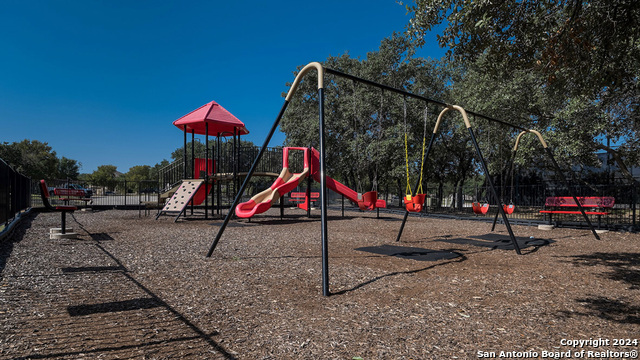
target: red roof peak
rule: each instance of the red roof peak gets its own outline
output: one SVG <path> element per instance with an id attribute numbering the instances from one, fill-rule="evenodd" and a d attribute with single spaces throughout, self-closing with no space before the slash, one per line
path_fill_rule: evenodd
<path id="1" fill-rule="evenodd" d="M 203 135 L 206 134 L 206 124 L 208 124 L 208 134 L 215 136 L 232 136 L 235 128 L 238 135 L 245 135 L 249 133 L 244 123 L 215 101 L 211 101 L 174 121 L 173 124 L 182 130 L 186 129 L 187 133 L 193 131 L 194 133 Z"/>

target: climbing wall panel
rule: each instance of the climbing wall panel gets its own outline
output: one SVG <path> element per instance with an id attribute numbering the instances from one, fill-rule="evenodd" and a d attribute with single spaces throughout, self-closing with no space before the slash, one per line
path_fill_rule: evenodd
<path id="1" fill-rule="evenodd" d="M 181 212 L 188 205 L 190 201 L 204 182 L 204 179 L 193 179 L 189 180 L 183 180 L 181 185 L 171 198 L 165 205 L 162 210 L 162 212 Z"/>

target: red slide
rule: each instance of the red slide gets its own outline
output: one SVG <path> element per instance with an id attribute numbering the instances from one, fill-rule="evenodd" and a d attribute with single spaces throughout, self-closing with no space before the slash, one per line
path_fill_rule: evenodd
<path id="1" fill-rule="evenodd" d="M 315 181 L 320 182 L 319 159 L 319 153 L 315 148 L 286 147 L 283 150 L 283 169 L 276 181 L 267 189 L 252 197 L 249 201 L 238 204 L 235 210 L 236 215 L 241 218 L 248 218 L 266 211 L 281 197 L 285 194 L 293 190 L 300 184 L 301 180 L 310 175 Z M 386 208 L 386 202 L 381 199 L 377 199 L 375 192 L 364 193 L 361 197 L 357 192 L 327 175 L 326 179 L 327 187 L 333 191 L 344 196 L 353 202 L 358 204 L 362 210 L 371 210 L 377 207 Z M 293 174 L 289 171 L 288 160 L 288 156 L 289 150 L 304 150 L 304 168 L 303 172 L 297 174 Z M 311 163 L 309 163 L 309 149 L 311 152 Z"/>
<path id="2" fill-rule="evenodd" d="M 235 210 L 236 215 L 241 218 L 249 218 L 256 214 L 262 213 L 268 210 L 280 197 L 296 188 L 302 180 L 308 176 L 310 171 L 308 160 L 308 148 L 285 147 L 283 150 L 283 168 L 279 176 L 273 184 L 267 189 L 259 193 L 246 202 L 238 204 Z M 289 171 L 288 160 L 288 151 L 293 150 L 304 150 L 304 168 L 301 173 L 293 174 Z"/>
<path id="3" fill-rule="evenodd" d="M 362 199 L 356 191 L 350 188 L 336 180 L 326 175 L 326 184 L 328 188 L 337 193 L 343 195 L 347 198 L 353 202 L 357 204 L 362 203 Z M 319 159 L 319 152 L 315 149 L 311 147 L 312 163 L 312 176 L 315 181 L 320 182 Z M 381 199 L 377 199 L 375 203 L 375 207 L 386 208 L 386 201 Z M 370 208 L 372 204 L 366 206 Z"/>

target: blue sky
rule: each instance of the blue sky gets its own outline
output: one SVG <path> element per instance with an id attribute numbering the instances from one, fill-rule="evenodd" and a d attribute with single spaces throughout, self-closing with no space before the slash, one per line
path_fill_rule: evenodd
<path id="1" fill-rule="evenodd" d="M 281 93 L 287 91 L 286 83 L 292 81 L 295 67 L 348 52 L 353 57 L 365 57 L 366 53 L 377 49 L 382 39 L 403 30 L 409 18 L 404 8 L 393 0 L 304 2 L 300 1 L 74 1 L 4 1 L 0 15 L 0 47 L 0 142 L 12 142 L 27 139 L 47 142 L 58 154 L 82 162 L 81 173 L 92 172 L 100 165 L 110 164 L 125 172 L 135 165 L 152 165 L 170 157 L 171 152 L 182 145 L 182 134 L 171 122 L 213 99 L 244 122 L 251 133 L 245 138 L 261 145 L 283 102 Z M 437 46 L 434 32 L 417 56 L 439 58 L 446 52 Z M 282 143 L 284 135 L 279 132 L 269 145 L 274 146 Z"/>

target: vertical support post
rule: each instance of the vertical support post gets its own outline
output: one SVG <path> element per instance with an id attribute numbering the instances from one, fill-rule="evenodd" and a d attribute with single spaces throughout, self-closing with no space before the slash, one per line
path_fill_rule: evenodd
<path id="1" fill-rule="evenodd" d="M 635 180 L 632 186 L 632 226 L 632 230 L 635 230 L 637 222 L 636 218 L 637 198 L 637 192 L 636 188 L 637 182 L 636 184 Z"/>
<path id="2" fill-rule="evenodd" d="M 510 161 L 509 170 L 509 174 L 513 174 L 513 168 L 515 160 L 517 150 L 513 150 L 512 152 L 512 156 Z M 493 222 L 491 230 L 492 232 L 496 229 L 495 228 L 499 214 L 500 214 L 498 210 L 495 216 Z M 504 205 L 498 202 L 498 206 L 501 207 Z M 501 185 L 504 187 L 504 184 Z M 513 188 L 511 191 L 513 192 Z"/>
<path id="3" fill-rule="evenodd" d="M 280 215 L 280 219 L 283 220 L 284 216 L 284 196 L 281 196 L 279 200 Z"/>
<path id="4" fill-rule="evenodd" d="M 195 133 L 193 129 L 192 128 L 191 135 L 192 135 L 191 140 L 191 177 L 192 179 L 195 178 Z"/>
<path id="5" fill-rule="evenodd" d="M 193 129 L 192 128 L 191 135 L 191 178 L 194 179 L 195 177 L 195 134 Z M 191 200 L 190 213 L 193 217 L 194 209 L 194 204 L 193 200 Z"/>
<path id="6" fill-rule="evenodd" d="M 330 296 L 329 281 L 328 246 L 327 221 L 327 213 L 328 205 L 326 181 L 325 148 L 325 130 L 324 107 L 324 90 L 321 86 L 318 90 L 319 100 L 319 131 L 320 140 L 319 144 L 320 156 L 320 181 L 321 179 L 320 194 L 321 220 L 322 262 L 322 284 L 323 296 Z"/>
<path id="7" fill-rule="evenodd" d="M 311 180 L 311 176 L 310 172 L 307 178 L 306 198 L 307 206 L 307 217 L 310 218 L 311 216 L 311 207 L 312 203 L 311 194 L 311 185 L 312 185 Z M 308 157 L 307 161 L 310 167 L 312 163 L 311 156 L 311 146 L 309 146 Z"/>
<path id="8" fill-rule="evenodd" d="M 185 124 L 183 127 L 184 138 L 183 157 L 183 179 L 187 179 L 187 127 Z"/>
<path id="9" fill-rule="evenodd" d="M 343 194 L 341 198 L 342 198 L 341 204 L 342 203 L 341 209 L 342 211 L 342 216 L 344 219 L 344 210 L 345 198 Z"/>
<path id="10" fill-rule="evenodd" d="M 221 192 L 221 183 L 219 180 L 217 183 L 217 215 L 221 215 L 221 203 L 222 199 Z M 221 139 L 219 134 L 216 141 L 217 143 L 217 160 L 219 164 L 221 161 Z"/>
<path id="11" fill-rule="evenodd" d="M 237 147 L 236 142 L 237 138 L 239 138 L 238 132 L 237 128 L 235 127 L 234 126 L 233 141 L 232 151 L 233 171 L 233 180 L 231 181 L 232 185 L 232 194 L 235 194 L 237 190 L 237 186 L 238 168 L 238 161 L 236 147 Z"/>
<path id="12" fill-rule="evenodd" d="M 62 211 L 61 214 L 61 228 L 62 234 L 66 234 L 66 211 Z"/>
<path id="13" fill-rule="evenodd" d="M 209 164 L 209 129 L 208 122 L 205 122 L 205 178 L 205 206 L 205 219 L 208 219 L 209 199 L 208 200 L 209 195 L 207 190 L 209 187 L 209 171 L 210 173 Z"/>

